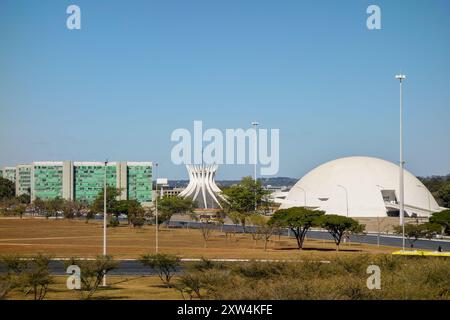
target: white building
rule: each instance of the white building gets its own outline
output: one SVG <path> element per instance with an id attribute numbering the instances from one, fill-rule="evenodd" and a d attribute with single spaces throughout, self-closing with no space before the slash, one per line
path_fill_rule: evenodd
<path id="1" fill-rule="evenodd" d="M 180 193 L 179 196 L 193 199 L 196 202 L 199 209 L 216 209 L 221 207 L 220 199 L 223 199 L 220 188 L 215 184 L 215 176 L 218 166 L 216 165 L 186 165 L 189 176 L 189 183 L 185 190 Z"/>
<path id="2" fill-rule="evenodd" d="M 322 210 L 329 214 L 335 214 L 352 217 L 374 217 L 399 216 L 399 166 L 395 164 L 381 159 L 369 157 L 347 157 L 325 163 L 312 170 L 300 179 L 290 191 L 285 199 L 280 199 L 282 209 L 295 206 L 304 206 L 309 208 Z M 404 200 L 405 216 L 412 217 L 428 217 L 432 213 L 446 209 L 439 206 L 427 188 L 413 175 L 405 169 L 404 176 Z"/>

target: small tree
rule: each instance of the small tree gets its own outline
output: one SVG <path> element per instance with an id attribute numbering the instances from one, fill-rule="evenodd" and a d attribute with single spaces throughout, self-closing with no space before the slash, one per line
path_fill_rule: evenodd
<path id="1" fill-rule="evenodd" d="M 165 196 L 158 200 L 158 226 L 164 222 L 168 224 L 171 218 L 174 214 L 190 214 L 194 212 L 195 204 L 193 200 L 189 198 L 185 198 L 177 196 Z"/>
<path id="2" fill-rule="evenodd" d="M 107 213 L 116 213 L 117 201 L 118 203 L 117 198 L 121 193 L 120 189 L 111 186 L 107 186 L 106 191 L 106 209 Z M 97 195 L 94 201 L 90 206 L 90 210 L 95 213 L 103 213 L 104 211 L 104 188 L 102 188 L 102 189 Z"/>
<path id="3" fill-rule="evenodd" d="M 17 287 L 21 286 L 22 282 L 21 276 L 26 269 L 28 265 L 27 260 L 21 259 L 17 254 L 12 256 L 4 256 L 0 257 L 0 264 L 6 272 L 0 276 L 0 281 L 2 289 L 0 287 L 0 291 L 3 291 L 4 294 L 0 293 L 0 299 L 4 298 L 9 291 Z"/>
<path id="4" fill-rule="evenodd" d="M 13 198 L 15 195 L 15 183 L 9 180 L 2 177 L 0 177 L 0 200 L 4 200 Z"/>
<path id="5" fill-rule="evenodd" d="M 203 274 L 195 271 L 190 273 L 185 273 L 180 276 L 176 283 L 174 287 L 180 292 L 184 300 L 186 300 L 185 294 L 189 297 L 189 301 L 195 298 L 201 299 L 202 298 L 201 294 Z"/>
<path id="6" fill-rule="evenodd" d="M 27 206 L 24 204 L 19 204 L 15 206 L 13 210 L 14 214 L 20 217 L 20 219 L 22 219 L 24 214 L 26 211 Z"/>
<path id="7" fill-rule="evenodd" d="M 255 242 L 260 239 L 264 240 L 264 251 L 268 250 L 267 249 L 267 244 L 270 238 L 274 233 L 276 229 L 276 224 L 274 223 L 270 223 L 268 219 L 265 217 L 261 215 L 254 215 L 250 217 L 249 222 L 253 225 L 254 229 L 254 231 L 258 236 L 254 238 Z"/>
<path id="8" fill-rule="evenodd" d="M 430 220 L 431 223 L 435 223 L 441 226 L 441 234 L 445 233 L 450 234 L 450 209 L 449 209 L 434 213 L 431 215 Z"/>
<path id="9" fill-rule="evenodd" d="M 359 222 L 351 218 L 346 217 L 337 215 L 330 214 L 321 216 L 317 222 L 320 226 L 328 231 L 332 236 L 336 244 L 336 251 L 339 251 L 339 246 L 343 238 L 349 236 L 353 233 L 360 233 L 364 231 L 365 227 L 364 225 L 359 224 Z"/>
<path id="10" fill-rule="evenodd" d="M 274 213 L 274 214 L 270 220 L 270 224 L 275 225 L 287 227 L 291 229 L 295 236 L 297 241 L 298 248 L 300 251 L 303 247 L 304 240 L 309 229 L 314 226 L 319 224 L 319 218 L 325 215 L 323 211 L 316 210 L 312 210 L 301 207 L 294 207 L 287 209 L 281 209 Z"/>
<path id="11" fill-rule="evenodd" d="M 62 208 L 63 214 L 66 219 L 72 219 L 81 215 L 81 211 L 83 210 L 84 206 L 81 202 L 77 201 L 68 200 L 64 200 L 63 203 Z"/>
<path id="12" fill-rule="evenodd" d="M 80 267 L 81 273 L 81 292 L 82 298 L 86 299 L 90 299 L 95 293 L 102 282 L 105 275 L 113 270 L 117 268 L 118 263 L 113 260 L 112 256 L 108 256 L 98 255 L 95 260 L 78 260 L 74 258 L 71 259 L 65 263 L 67 268 L 70 265 L 76 265 Z"/>
<path id="13" fill-rule="evenodd" d="M 32 293 L 35 300 L 43 300 L 47 294 L 48 286 L 54 282 L 50 274 L 49 267 L 50 258 L 42 255 L 38 255 L 33 257 L 28 265 L 27 269 L 21 274 L 20 278 L 21 284 L 24 289 L 25 295 Z"/>
<path id="14" fill-rule="evenodd" d="M 212 235 L 216 227 L 216 224 L 210 220 L 205 220 L 207 221 L 201 220 L 200 225 L 200 229 L 202 236 L 204 240 L 204 248 L 208 247 L 207 246 L 207 243 L 210 238 Z"/>
<path id="15" fill-rule="evenodd" d="M 54 216 L 56 217 L 61 210 L 62 212 L 64 205 L 64 200 L 58 197 L 58 198 L 48 200 L 44 201 L 45 206 L 46 218 L 51 217 L 49 216 Z"/>
<path id="16" fill-rule="evenodd" d="M 46 206 L 45 202 L 41 199 L 39 198 L 37 198 L 33 201 L 32 206 L 33 210 L 39 215 L 41 215 L 45 212 Z"/>
<path id="17" fill-rule="evenodd" d="M 440 232 L 441 226 L 435 223 L 426 223 L 424 224 L 405 224 L 404 228 L 405 230 L 405 236 L 409 243 L 411 248 L 413 248 L 416 241 L 420 238 L 432 238 L 436 234 Z M 394 233 L 401 235 L 403 234 L 403 226 L 394 226 Z"/>
<path id="18" fill-rule="evenodd" d="M 85 215 L 85 223 L 88 223 L 89 221 L 89 220 L 93 219 L 95 215 L 93 211 L 92 210 L 88 210 Z"/>
<path id="19" fill-rule="evenodd" d="M 149 255 L 144 255 L 140 257 L 139 261 L 145 266 L 149 267 L 157 272 L 162 282 L 170 289 L 170 282 L 180 264 L 180 259 L 176 256 L 165 254 L 147 254 Z"/>
<path id="20" fill-rule="evenodd" d="M 27 205 L 30 204 L 31 198 L 29 194 L 25 193 L 24 193 L 19 196 L 17 196 L 17 199 L 19 203 Z"/>
<path id="21" fill-rule="evenodd" d="M 221 201 L 224 212 L 228 215 L 233 212 L 238 214 L 239 220 L 245 234 L 246 231 L 246 219 L 257 211 L 255 207 L 257 207 L 261 205 L 265 197 L 268 192 L 262 188 L 261 181 L 256 182 L 250 177 L 244 177 L 239 184 L 230 187 L 223 190 L 223 194 L 225 199 Z"/>

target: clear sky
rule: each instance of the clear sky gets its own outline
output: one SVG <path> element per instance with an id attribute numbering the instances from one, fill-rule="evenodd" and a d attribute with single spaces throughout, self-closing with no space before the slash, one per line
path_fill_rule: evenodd
<path id="1" fill-rule="evenodd" d="M 405 152 L 406 168 L 416 175 L 450 174 L 450 2 L 446 0 L 363 1 L 187 0 L 134 1 L 64 0 L 0 0 L 0 166 L 43 160 L 101 160 L 157 161 L 161 163 L 160 174 L 172 178 L 187 178 L 186 169 L 171 164 L 170 151 L 174 144 L 169 137 L 175 128 L 193 128 L 193 120 L 202 120 L 206 128 L 247 128 L 252 120 L 258 120 L 263 128 L 280 128 L 280 176 L 299 177 L 321 163 L 343 156 L 362 155 L 379 157 L 394 162 L 398 162 L 398 83 L 393 76 L 400 71 L 407 75 L 405 86 Z M 371 4 L 380 5 L 382 29 L 369 31 L 366 26 L 366 8 Z M 71 3 L 81 7 L 82 30 L 68 30 L 66 9 Z M 250 166 L 221 166 L 218 179 L 230 179 L 253 173 Z"/>

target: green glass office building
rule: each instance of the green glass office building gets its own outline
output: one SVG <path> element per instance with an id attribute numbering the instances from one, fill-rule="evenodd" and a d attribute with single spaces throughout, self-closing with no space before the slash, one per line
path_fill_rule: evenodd
<path id="1" fill-rule="evenodd" d="M 121 190 L 117 200 L 136 200 L 145 205 L 152 203 L 152 162 L 108 162 L 105 167 L 105 162 L 82 162 L 60 161 L 48 161 L 46 162 L 34 162 L 30 165 L 19 165 L 15 167 L 5 167 L 1 172 L 2 176 L 16 183 L 16 195 L 31 193 L 32 200 L 37 198 L 46 199 L 60 198 L 74 200 L 86 203 L 92 203 L 103 188 L 105 180 L 105 169 L 107 185 Z"/>

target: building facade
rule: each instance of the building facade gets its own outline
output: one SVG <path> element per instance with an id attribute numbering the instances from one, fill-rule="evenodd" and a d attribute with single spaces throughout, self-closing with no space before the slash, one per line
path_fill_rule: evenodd
<path id="1" fill-rule="evenodd" d="M 1 170 L 2 172 L 2 177 L 11 181 L 14 182 L 16 181 L 16 168 L 14 167 L 5 167 Z"/>
<path id="2" fill-rule="evenodd" d="M 34 162 L 29 165 L 19 165 L 15 167 L 7 167 L 2 170 L 2 176 L 16 183 L 16 195 L 25 194 L 30 194 L 32 200 L 39 198 L 44 200 L 60 198 L 88 203 L 92 203 L 104 186 L 106 173 L 106 185 L 119 189 L 120 193 L 117 200 L 136 200 L 145 205 L 149 205 L 152 201 L 152 162 L 108 162 L 105 167 L 105 162 L 46 161 L 48 162 Z"/>
<path id="3" fill-rule="evenodd" d="M 16 168 L 16 176 L 15 180 L 16 188 L 16 195 L 19 196 L 23 194 L 31 194 L 31 165 L 18 165 Z"/>

